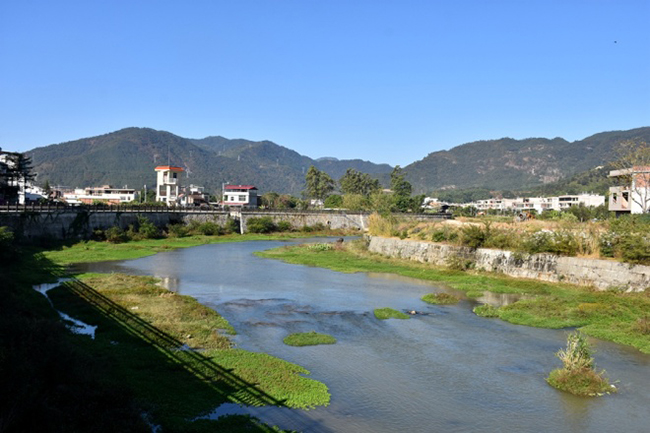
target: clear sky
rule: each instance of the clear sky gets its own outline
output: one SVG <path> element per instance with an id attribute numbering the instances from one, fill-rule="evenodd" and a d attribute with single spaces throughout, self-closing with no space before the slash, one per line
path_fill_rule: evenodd
<path id="1" fill-rule="evenodd" d="M 0 148 L 17 151 L 108 133 L 128 126 L 151 127 L 193 139 L 217 134 L 228 138 L 267 139 L 314 158 L 330 156 L 406 165 L 434 151 L 481 139 L 544 137 L 577 140 L 598 132 L 650 126 L 650 0 L 227 0 L 1 0 L 0 5 Z"/>

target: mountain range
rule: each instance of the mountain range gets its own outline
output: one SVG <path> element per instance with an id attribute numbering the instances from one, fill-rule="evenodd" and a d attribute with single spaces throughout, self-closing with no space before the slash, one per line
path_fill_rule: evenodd
<path id="1" fill-rule="evenodd" d="M 73 187 L 97 186 L 107 184 L 141 189 L 143 185 L 153 186 L 155 182 L 154 166 L 173 165 L 185 168 L 183 183 L 203 186 L 211 193 L 217 193 L 224 182 L 256 185 L 262 193 L 271 191 L 300 195 L 304 187 L 305 173 L 311 165 L 328 173 L 333 179 L 338 180 L 348 168 L 370 174 L 387 186 L 393 166 L 360 160 L 341 160 L 331 157 L 313 159 L 270 141 L 254 141 L 213 136 L 200 139 L 184 138 L 165 131 L 133 127 L 102 135 L 33 149 L 26 154 L 32 158 L 34 170 L 38 175 L 38 182 Z M 407 179 L 412 183 L 414 193 L 427 193 L 441 189 L 487 188 L 494 190 L 519 190 L 554 183 L 614 160 L 618 146 L 622 141 L 633 140 L 650 142 L 650 126 L 624 131 L 602 132 L 578 141 L 569 142 L 561 138 L 531 138 L 520 140 L 506 138 L 468 143 L 446 150 L 431 153 L 421 160 L 403 167 Z"/>

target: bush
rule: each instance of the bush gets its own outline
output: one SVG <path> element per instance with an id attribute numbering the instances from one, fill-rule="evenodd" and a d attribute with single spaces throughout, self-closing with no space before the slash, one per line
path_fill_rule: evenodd
<path id="1" fill-rule="evenodd" d="M 116 243 L 121 243 L 125 242 L 129 240 L 127 235 L 121 228 L 117 226 L 113 226 L 108 229 L 104 232 L 105 237 L 108 242 L 118 244 Z"/>
<path id="2" fill-rule="evenodd" d="M 220 235 L 224 233 L 224 229 L 219 225 L 215 223 L 210 221 L 206 221 L 198 225 L 195 230 L 197 233 L 208 236 Z"/>
<path id="3" fill-rule="evenodd" d="M 290 222 L 286 221 L 281 221 L 277 223 L 277 230 L 281 232 L 287 232 L 292 231 L 292 226 Z"/>
<path id="4" fill-rule="evenodd" d="M 138 216 L 138 234 L 141 238 L 146 239 L 155 239 L 160 237 L 160 232 L 159 228 L 154 225 L 149 219 L 143 216 Z"/>
<path id="5" fill-rule="evenodd" d="M 277 230 L 277 228 L 271 217 L 267 216 L 265 217 L 254 217 L 249 219 L 247 223 L 247 228 L 249 232 L 254 233 L 270 233 Z"/>
<path id="6" fill-rule="evenodd" d="M 189 227 L 183 224 L 168 224 L 167 227 L 167 233 L 168 237 L 184 237 L 188 235 L 189 233 Z"/>
<path id="7" fill-rule="evenodd" d="M 604 371 L 599 373 L 595 371 L 592 351 L 584 335 L 577 331 L 569 334 L 568 333 L 566 349 L 557 351 L 556 356 L 562 361 L 564 368 L 553 370 L 549 375 L 547 381 L 550 385 L 567 392 L 581 396 L 593 396 L 616 391 L 604 376 Z"/>
<path id="8" fill-rule="evenodd" d="M 240 225 L 239 221 L 228 217 L 228 218 L 224 227 L 225 233 L 229 234 L 236 233 L 240 233 Z"/>
<path id="9" fill-rule="evenodd" d="M 12 258 L 15 254 L 14 239 L 14 235 L 12 231 L 6 226 L 2 226 L 0 229 L 0 259 L 5 260 Z"/>

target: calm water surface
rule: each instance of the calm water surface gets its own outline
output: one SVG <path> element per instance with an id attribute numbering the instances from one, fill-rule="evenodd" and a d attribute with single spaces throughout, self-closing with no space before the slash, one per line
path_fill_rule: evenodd
<path id="1" fill-rule="evenodd" d="M 223 405 L 210 416 L 215 417 L 228 413 L 248 413 L 284 428 L 313 432 L 589 432 L 650 432 L 650 356 L 616 344 L 594 340 L 597 367 L 606 370 L 610 379 L 617 382 L 619 394 L 593 399 L 577 398 L 555 390 L 543 381 L 548 372 L 562 364 L 553 354 L 565 345 L 567 331 L 530 328 L 477 317 L 472 313 L 473 301 L 465 300 L 454 306 L 431 306 L 419 300 L 422 295 L 443 289 L 421 281 L 381 274 L 347 274 L 253 257 L 252 252 L 287 244 L 275 241 L 207 245 L 161 253 L 137 260 L 86 265 L 83 270 L 98 272 L 119 272 L 160 277 L 168 288 L 194 297 L 226 317 L 239 333 L 234 339 L 238 347 L 253 351 L 265 352 L 300 365 L 311 371 L 311 377 L 327 384 L 333 397 L 328 407 L 305 411 L 276 408 L 244 408 L 234 405 Z M 284 345 L 282 340 L 288 333 L 313 331 L 331 334 L 337 338 L 338 344 L 298 348 Z M 372 314 L 373 309 L 383 307 L 424 312 L 407 320 L 378 321 Z M 513 302 L 510 298 L 493 297 L 482 300 L 490 303 Z"/>

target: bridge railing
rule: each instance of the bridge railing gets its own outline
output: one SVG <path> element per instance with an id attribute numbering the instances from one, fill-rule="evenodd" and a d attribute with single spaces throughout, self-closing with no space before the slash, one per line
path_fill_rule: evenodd
<path id="1" fill-rule="evenodd" d="M 108 212 L 153 213 L 228 213 L 232 212 L 246 214 L 308 214 L 359 215 L 370 215 L 373 211 L 362 211 L 339 209 L 286 209 L 242 208 L 229 207 L 225 209 L 219 206 L 183 207 L 140 204 L 135 205 L 131 204 L 109 205 L 98 204 L 94 205 L 72 205 L 55 202 L 50 203 L 41 203 L 0 205 L 0 213 L 15 213 L 36 212 L 40 213 L 59 212 L 91 212 L 95 213 Z M 398 217 L 428 219 L 451 219 L 453 215 L 445 213 L 392 213 Z"/>

